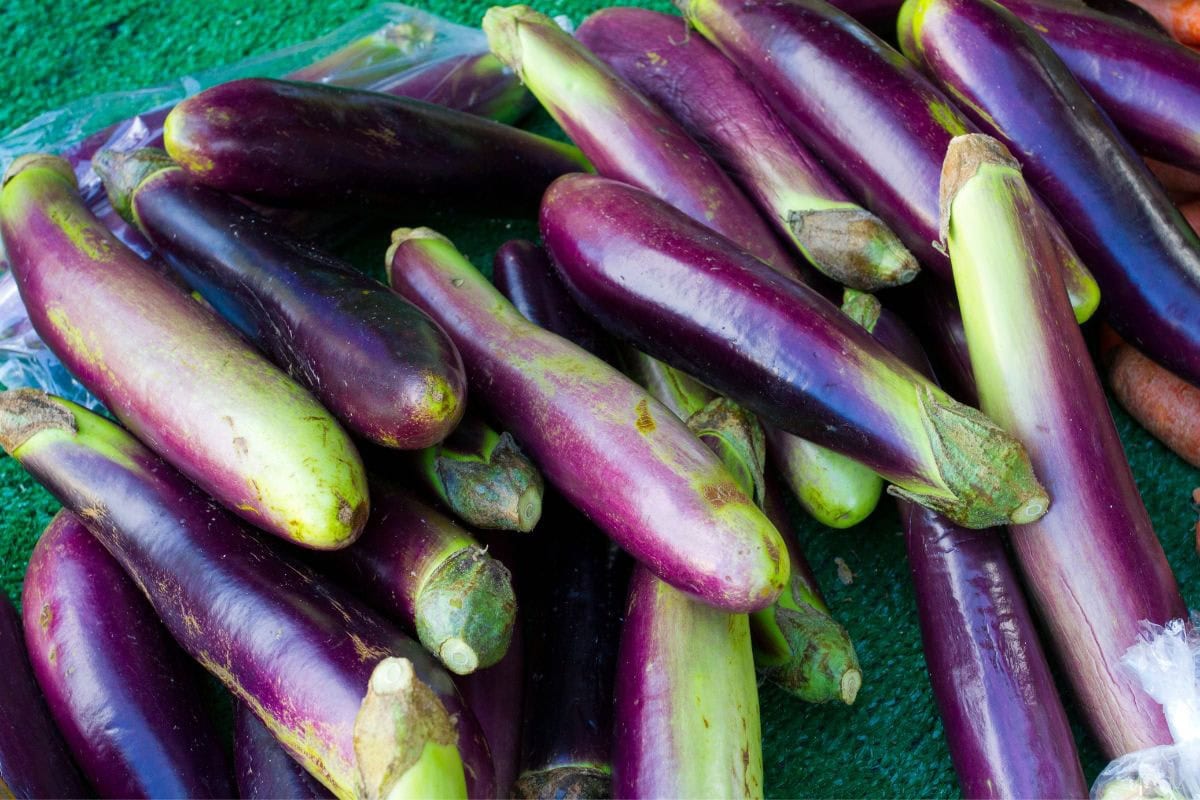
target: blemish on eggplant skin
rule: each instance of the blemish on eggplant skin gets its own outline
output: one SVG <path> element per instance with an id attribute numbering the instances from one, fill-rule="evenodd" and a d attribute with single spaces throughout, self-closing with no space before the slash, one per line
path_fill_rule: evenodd
<path id="1" fill-rule="evenodd" d="M 636 405 L 635 410 L 637 414 L 635 424 L 639 432 L 644 435 L 653 432 L 656 428 L 656 424 L 650 412 L 647 398 L 644 398 Z"/>
<path id="2" fill-rule="evenodd" d="M 45 603 L 38 617 L 39 625 L 43 631 L 47 631 L 53 620 L 53 616 L 54 616 L 52 607 L 49 603 Z"/>
<path id="3" fill-rule="evenodd" d="M 705 499 L 715 508 L 720 508 L 730 503 L 739 502 L 745 499 L 743 494 L 737 486 L 730 481 L 717 484 L 704 486 L 703 492 Z"/>

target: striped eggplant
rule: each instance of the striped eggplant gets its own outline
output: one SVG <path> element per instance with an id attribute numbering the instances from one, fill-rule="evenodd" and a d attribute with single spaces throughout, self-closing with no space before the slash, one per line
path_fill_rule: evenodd
<path id="1" fill-rule="evenodd" d="M 607 8 L 590 15 L 577 30 L 577 38 L 614 72 L 667 112 L 735 178 L 782 237 L 790 241 L 815 267 L 839 283 L 859 289 L 875 290 L 912 281 L 919 269 L 914 257 L 879 219 L 852 201 L 827 171 L 787 129 L 733 65 L 699 35 L 690 35 L 685 19 L 641 8 Z"/>
<path id="2" fill-rule="evenodd" d="M 1193 383 L 1200 383 L 1200 240 L 1137 155 L 1037 31 L 991 0 L 909 0 L 902 19 L 911 30 L 910 51 L 986 132 L 998 137 L 1019 158 L 1030 185 L 1054 207 L 1079 251 L 1097 277 L 1106 300 L 1105 318 L 1126 340 L 1170 370 Z"/>
<path id="3" fill-rule="evenodd" d="M 578 303 L 610 329 L 646 352 L 684 370 L 779 427 L 863 463 L 893 483 L 890 492 L 928 506 L 971 528 L 1032 521 L 1043 515 L 1050 500 L 1033 473 L 1022 445 L 977 411 L 958 403 L 876 343 L 866 332 L 814 290 L 783 277 L 730 242 L 639 189 L 594 176 L 564 176 L 549 189 L 543 204 L 540 227 L 554 262 Z"/>
<path id="4" fill-rule="evenodd" d="M 5 711 L 0 717 L 0 794 L 20 800 L 37 800 L 41 798 L 68 799 L 88 796 L 89 791 L 71 757 L 60 733 L 54 724 L 28 659 L 21 618 L 6 594 L 0 597 L 0 653 L 6 677 L 0 684 L 0 705 Z"/>
<path id="5" fill-rule="evenodd" d="M 321 582 L 311 571 L 287 559 L 116 425 L 67 401 L 28 389 L 0 393 L 0 445 L 72 512 L 87 520 L 90 530 L 146 594 L 159 617 L 179 644 L 262 720 L 290 754 L 339 798 L 353 798 L 358 780 L 352 729 L 373 667 L 384 657 L 398 655 L 410 659 L 458 721 L 459 743 L 473 797 L 490 797 L 493 787 L 491 759 L 475 721 L 458 696 L 450 677 L 421 646 L 343 593 Z"/>
<path id="6" fill-rule="evenodd" d="M 547 184 L 560 174 L 588 169 L 588 163 L 574 147 L 483 118 L 405 98 L 329 86 L 264 79 L 242 79 L 210 88 L 177 104 L 164 123 L 165 150 L 196 180 L 217 189 L 276 206 L 374 207 L 380 210 L 423 209 L 434 203 L 453 204 L 456 210 L 474 209 L 492 215 L 521 216 L 534 208 Z"/>
<path id="7" fill-rule="evenodd" d="M 25 576 L 22 597 L 24 628 L 32 666 L 47 699 L 51 713 L 87 779 L 102 797 L 125 798 L 195 797 L 222 798 L 233 795 L 232 773 L 221 742 L 202 702 L 195 667 L 175 643 L 136 584 L 75 515 L 61 510 L 37 541 Z"/>
<path id="8" fill-rule="evenodd" d="M 360 532 L 368 514 L 366 479 L 358 453 L 336 421 L 308 393 L 249 346 L 211 312 L 157 273 L 112 237 L 80 201 L 69 164 L 53 156 L 36 155 L 21 158 L 10 167 L 0 191 L 0 234 L 24 303 L 37 333 L 70 371 L 143 441 L 226 507 L 269 532 L 311 548 L 330 549 L 348 545 Z"/>
<path id="9" fill-rule="evenodd" d="M 982 409 L 1026 443 L 1035 467 L 1056 500 L 1043 519 L 1010 529 L 1012 548 L 1048 637 L 1091 730 L 1108 758 L 1173 741 L 1160 706 L 1120 664 L 1145 621 L 1160 625 L 1188 614 L 1130 471 L 1103 391 L 1079 329 L 1074 322 L 1048 234 L 1031 212 L 1035 202 L 1012 155 L 997 140 L 978 134 L 954 139 L 948 152 L 942 190 L 947 244 Z"/>
<path id="10" fill-rule="evenodd" d="M 633 382 L 577 346 L 526 321 L 445 238 L 427 229 L 398 229 L 386 259 L 391 285 L 441 323 L 462 353 L 471 384 L 483 391 L 490 413 L 526 447 L 550 482 L 632 555 L 685 592 L 718 607 L 738 611 L 754 610 L 771 604 L 787 581 L 787 563 L 779 534 L 715 458 L 673 415 Z"/>
<path id="11" fill-rule="evenodd" d="M 245 703 L 237 702 L 234 723 L 234 754 L 238 794 L 244 800 L 278 800 L 283 797 L 292 800 L 324 800 L 333 796 L 291 756 L 286 752 L 269 730 L 254 714 Z"/>

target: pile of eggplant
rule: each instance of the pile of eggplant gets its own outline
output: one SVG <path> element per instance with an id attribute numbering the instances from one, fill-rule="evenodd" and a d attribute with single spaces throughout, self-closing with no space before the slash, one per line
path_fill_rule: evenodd
<path id="1" fill-rule="evenodd" d="M 360 42 L 283 80 L 249 77 L 204 90 L 163 113 L 160 147 L 31 152 L 10 164 L 0 189 L 0 229 L 5 255 L 36 333 L 110 416 L 32 388 L 0 392 L 0 445 L 63 505 L 32 552 L 19 613 L 1 605 L 0 789 L 16 797 L 466 798 L 760 797 L 765 793 L 757 684 L 766 678 L 807 703 L 852 703 L 872 672 L 828 607 L 792 528 L 792 502 L 832 529 L 861 523 L 888 492 L 899 506 L 932 686 L 964 796 L 1087 798 L 1089 792 L 1051 663 L 1106 758 L 1172 744 L 1177 730 L 1121 660 L 1146 627 L 1189 617 L 1118 440 L 1103 385 L 1155 436 L 1200 467 L 1200 240 L 1188 220 L 1200 221 L 1200 56 L 1132 6 L 1093 8 L 1062 0 L 678 0 L 681 16 L 623 7 L 596 11 L 572 34 L 529 6 L 493 7 L 481 20 L 490 47 L 437 93 L 393 75 L 372 86 L 332 86 L 323 71 L 389 45 Z M 536 219 L 542 242 L 506 242 L 487 276 L 426 221 L 435 212 Z M 330 231 L 384 221 L 392 231 L 381 281 L 340 257 Z M 233 759 L 205 700 L 214 678 L 235 698 Z M 514 127 L 534 97 L 571 143 Z M 1160 797 L 1134 778 L 1096 788 L 1103 798 Z M 104 193 L 80 194 L 81 169 L 100 175 Z"/>

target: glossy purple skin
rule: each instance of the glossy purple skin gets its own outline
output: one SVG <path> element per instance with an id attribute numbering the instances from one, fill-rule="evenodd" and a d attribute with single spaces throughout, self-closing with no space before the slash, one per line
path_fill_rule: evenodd
<path id="1" fill-rule="evenodd" d="M 92 533 L 146 592 L 155 611 L 182 648 L 224 682 L 237 698 L 253 706 L 259 718 L 304 739 L 286 747 L 297 759 L 317 758 L 346 789 L 353 783 L 353 724 L 375 664 L 386 655 L 412 660 L 418 676 L 435 691 L 450 714 L 458 716 L 459 743 L 471 798 L 493 796 L 493 765 L 481 732 L 444 669 L 417 643 L 342 592 L 321 582 L 310 570 L 283 557 L 131 437 L 121 436 L 116 457 L 74 437 L 63 437 L 17 453 L 22 465 L 70 511 L 92 513 Z M 315 760 L 305 766 L 316 775 Z"/>
<path id="2" fill-rule="evenodd" d="M 334 796 L 286 752 L 266 727 L 249 709 L 244 703 L 238 702 L 235 709 L 234 750 L 238 796 L 244 800 L 324 800 Z"/>
<path id="3" fill-rule="evenodd" d="M 952 286 L 942 283 L 925 282 L 918 287 L 905 288 L 888 300 L 895 299 L 894 307 L 903 319 L 919 334 L 921 342 L 936 366 L 940 384 L 957 400 L 978 407 L 978 396 L 957 297 Z M 880 317 L 880 322 L 892 315 L 885 314 Z M 884 344 L 897 353 L 890 343 Z M 876 338 L 881 339 L 877 325 Z"/>
<path id="4" fill-rule="evenodd" d="M 830 302 L 809 287 L 782 276 L 720 236 L 645 193 L 616 182 L 589 176 L 570 176 L 555 183 L 547 192 L 541 215 L 541 232 L 556 266 L 577 301 L 603 325 L 646 352 L 694 376 L 777 427 L 858 460 L 886 476 L 919 475 L 923 471 L 881 404 L 862 391 L 859 369 L 883 369 L 909 375 L 910 371 Z"/>
<path id="5" fill-rule="evenodd" d="M 233 198 L 191 181 L 181 169 L 165 168 L 140 183 L 132 194 L 132 207 L 140 230 L 183 279 L 249 340 L 310 391 L 352 431 L 378 444 L 406 449 L 424 448 L 442 440 L 462 416 L 467 392 L 466 377 L 458 351 L 436 322 L 384 285 L 368 277 L 344 262 L 300 241 Z"/>
<path id="6" fill-rule="evenodd" d="M 612 341 L 578 305 L 571 296 L 542 248 L 528 240 L 510 240 L 499 247 L 494 256 L 492 280 L 496 287 L 524 317 L 535 324 L 568 340 L 610 363 L 615 363 L 617 356 Z"/>
<path id="7" fill-rule="evenodd" d="M 1144 26 L 1062 0 L 1002 0 L 1001 4 L 1029 25 L 1033 26 L 1127 138 L 1143 154 L 1192 170 L 1200 169 L 1200 57 L 1200 53 Z"/>
<path id="8" fill-rule="evenodd" d="M 233 795 L 232 775 L 223 746 L 203 706 L 195 668 L 172 639 L 137 586 L 75 515 L 61 511 L 41 536 L 33 552 L 23 585 L 24 629 L 32 666 L 54 717 L 82 771 L 101 797 L 198 797 L 221 798 Z"/>
<path id="9" fill-rule="evenodd" d="M 849 15 L 862 24 L 876 31 L 886 31 L 894 35 L 895 21 L 904 0 L 832 0 L 830 4 Z"/>
<path id="10" fill-rule="evenodd" d="M 0 596 L 0 655 L 5 677 L 0 683 L 0 707 L 5 711 L 0 717 L 0 794 L 23 800 L 42 798 L 80 798 L 91 794 L 73 762 L 63 738 L 54 724 L 28 659 L 21 618 L 7 596 Z"/>
<path id="11" fill-rule="evenodd" d="M 508 124 L 514 123 L 537 105 L 536 99 L 523 88 L 515 75 L 489 52 L 453 56 L 425 65 L 420 65 L 391 77 L 381 78 L 359 87 L 400 97 L 408 97 Z"/>
<path id="12" fill-rule="evenodd" d="M 264 79 L 246 79 L 215 86 L 178 104 L 166 121 L 165 148 L 194 178 L 214 188 L 271 205 L 340 207 L 370 205 L 386 208 L 426 209 L 434 202 L 506 216 L 522 215 L 535 208 L 545 187 L 557 176 L 587 168 L 571 146 L 479 117 L 417 101 L 366 91 Z"/>
<path id="13" fill-rule="evenodd" d="M 936 0 L 923 15 L 915 43 L 926 67 L 969 109 L 982 129 L 1001 140 L 1020 161 L 1027 181 L 1068 224 L 1067 232 L 1101 287 L 1107 320 L 1130 344 L 1193 384 L 1200 381 L 1200 241 L 1142 161 L 1036 31 L 990 0 Z"/>

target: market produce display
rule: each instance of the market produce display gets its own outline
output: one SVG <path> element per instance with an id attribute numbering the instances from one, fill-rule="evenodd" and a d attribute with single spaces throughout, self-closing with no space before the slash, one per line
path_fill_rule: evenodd
<path id="1" fill-rule="evenodd" d="M 0 650 L 10 667 L 0 734 L 0 794 L 17 797 L 572 798 L 947 797 L 1177 800 L 1200 795 L 1199 635 L 1187 603 L 1198 601 L 1200 422 L 1200 61 L 1188 0 L 836 0 L 678 0 L 628 8 L 565 0 L 565 4 L 440 7 L 380 6 L 320 39 L 344 8 L 308 9 L 271 32 L 283 49 L 178 81 L 180 86 L 53 107 L 59 96 L 17 99 L 0 121 L 47 112 L 0 138 L 0 488 L 10 500 L 0 533 L 11 606 L 0 609 Z"/>

